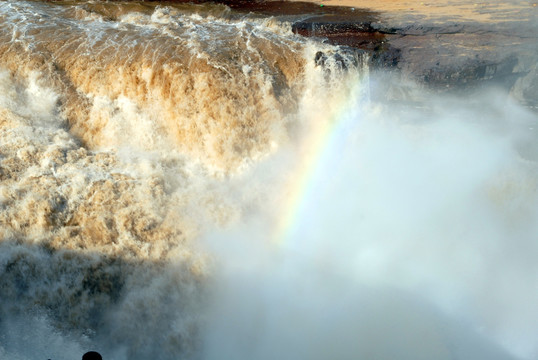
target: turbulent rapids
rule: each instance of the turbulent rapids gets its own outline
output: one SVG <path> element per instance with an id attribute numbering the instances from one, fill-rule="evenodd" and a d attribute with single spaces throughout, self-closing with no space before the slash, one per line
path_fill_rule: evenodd
<path id="1" fill-rule="evenodd" d="M 135 138 L 138 147 L 145 150 L 164 148 L 165 144 L 203 160 L 208 165 L 227 170 L 235 168 L 247 158 L 255 158 L 266 153 L 282 134 L 286 125 L 286 114 L 293 112 L 294 104 L 290 103 L 300 89 L 297 81 L 305 64 L 302 57 L 304 45 L 286 35 L 287 30 L 259 22 L 228 19 L 224 7 L 174 9 L 147 7 L 143 5 L 107 5 L 91 4 L 63 7 L 21 3 L 3 3 L 2 66 L 18 80 L 35 75 L 54 92 L 58 94 L 58 110 L 67 121 L 71 132 L 88 148 L 119 147 Z"/>
<path id="2" fill-rule="evenodd" d="M 190 355 L 197 348 L 203 285 L 206 280 L 206 261 L 189 244 L 200 234 L 200 227 L 227 223 L 242 210 L 224 196 L 225 180 L 215 180 L 269 154 L 286 141 L 297 122 L 298 99 L 305 86 L 305 69 L 313 64 L 316 47 L 293 35 L 285 25 L 265 20 L 233 18 L 226 6 L 186 6 L 178 8 L 90 3 L 60 6 L 33 2 L 1 2 L 0 9 L 1 164 L 1 320 L 6 329 L 1 339 L 11 358 L 11 344 L 22 340 L 10 330 L 10 319 L 31 312 L 48 319 L 53 330 L 128 347 L 129 358 L 173 358 Z M 35 352 L 19 356 L 32 358 L 46 350 L 37 348 Z M 61 357 L 57 349 L 47 357 L 76 358 L 74 354 Z M 27 328 L 35 327 L 25 318 Z"/>
<path id="3" fill-rule="evenodd" d="M 0 359 L 76 359 L 91 348 L 101 351 L 106 359 L 358 359 L 491 359 L 533 358 L 538 355 L 538 263 L 538 183 L 536 115 L 493 90 L 474 95 L 474 103 L 446 97 L 443 101 L 421 89 L 398 79 L 389 74 L 370 74 L 364 54 L 293 34 L 287 19 L 240 14 L 225 6 L 212 4 L 164 6 L 146 3 L 0 1 Z"/>

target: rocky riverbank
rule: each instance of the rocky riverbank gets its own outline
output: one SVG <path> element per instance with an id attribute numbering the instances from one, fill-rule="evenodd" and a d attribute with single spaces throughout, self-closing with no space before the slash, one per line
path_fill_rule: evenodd
<path id="1" fill-rule="evenodd" d="M 397 5 L 380 2 L 348 0 L 329 0 L 322 3 L 279 1 L 234 1 L 225 3 L 236 11 L 252 12 L 267 16 L 289 17 L 293 24 L 293 31 L 304 36 L 317 37 L 330 43 L 370 52 L 373 67 L 388 69 L 414 81 L 442 91 L 448 90 L 457 91 L 474 88 L 485 85 L 492 85 L 509 91 L 514 98 L 530 107 L 538 107 L 538 7 L 530 1 L 511 2 L 501 1 L 487 3 L 463 4 L 448 0 L 431 4 L 413 1 L 399 1 Z M 353 7 L 353 4 L 372 7 L 373 9 Z M 334 6 L 341 3 L 348 6 Z"/>

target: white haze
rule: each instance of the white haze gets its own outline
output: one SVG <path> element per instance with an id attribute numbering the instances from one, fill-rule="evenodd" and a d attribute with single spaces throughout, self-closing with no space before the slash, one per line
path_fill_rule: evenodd
<path id="1" fill-rule="evenodd" d="M 385 100 L 390 94 L 390 85 L 377 85 L 375 75 L 371 81 L 373 100 L 364 102 L 346 114 L 354 123 L 337 137 L 338 151 L 327 150 L 312 192 L 305 198 L 297 229 L 284 244 L 273 244 L 271 216 L 262 213 L 227 233 L 219 231 L 207 238 L 220 267 L 215 276 L 214 302 L 205 340 L 204 359 L 511 359 L 515 358 L 534 359 L 538 354 L 538 189 L 538 168 L 536 164 L 536 115 L 520 107 L 500 91 L 484 90 L 459 97 L 428 95 L 426 91 L 412 87 L 413 98 L 403 102 Z M 280 174 L 283 169 L 260 164 L 253 177 L 266 178 L 274 171 Z M 277 197 L 285 190 L 273 189 L 269 199 Z M 280 159 L 295 155 L 280 153 Z M 290 176 L 300 176 L 288 168 Z M 276 208 L 277 215 L 286 211 Z"/>
<path id="2" fill-rule="evenodd" d="M 200 357 L 206 360 L 229 359 L 436 359 L 534 359 L 538 354 L 538 265 L 536 261 L 538 253 L 538 173 L 535 128 L 537 117 L 497 91 L 474 92 L 467 99 L 429 95 L 427 91 L 413 88 L 414 98 L 403 102 L 384 100 L 390 89 L 378 88 L 375 74 L 370 81 L 372 99 L 360 99 L 345 115 L 351 123 L 337 137 L 338 150 L 328 149 L 315 181 L 315 192 L 306 197 L 296 232 L 281 245 L 272 238 L 275 221 L 284 211 L 287 178 L 297 177 L 294 166 L 301 144 L 289 144 L 241 174 L 216 182 L 212 191 L 219 193 L 228 214 L 228 229 L 200 230 L 206 233 L 203 251 L 209 251 L 215 260 L 209 285 L 210 306 L 191 316 L 202 324 Z M 3 320 L 0 341 L 0 357 L 21 360 L 40 358 L 73 359 L 89 348 L 97 348 L 109 359 L 127 359 L 127 349 L 81 334 L 68 335 L 55 329 L 42 314 Z M 206 185 L 192 186 L 193 199 L 209 190 Z M 176 303 L 156 303 L 150 307 L 175 308 Z M 132 324 L 131 331 L 141 325 L 140 333 L 145 334 L 144 324 Z M 189 181 L 194 183 L 200 175 L 192 174 Z M 150 285 L 146 298 L 152 298 Z"/>

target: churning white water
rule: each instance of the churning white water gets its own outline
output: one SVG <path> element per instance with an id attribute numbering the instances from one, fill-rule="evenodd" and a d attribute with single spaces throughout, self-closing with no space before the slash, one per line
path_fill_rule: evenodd
<path id="1" fill-rule="evenodd" d="M 101 351 L 105 359 L 518 359 L 535 359 L 538 355 L 538 148 L 536 144 L 536 114 L 516 104 L 505 92 L 481 88 L 461 96 L 436 94 L 397 77 L 368 70 L 359 55 L 292 34 L 288 23 L 236 14 L 222 5 L 155 6 L 142 3 L 116 4 L 88 2 L 58 4 L 0 1 L 0 359 L 76 359 L 90 349 Z M 316 66 L 315 57 L 320 50 L 327 58 L 323 66 Z"/>

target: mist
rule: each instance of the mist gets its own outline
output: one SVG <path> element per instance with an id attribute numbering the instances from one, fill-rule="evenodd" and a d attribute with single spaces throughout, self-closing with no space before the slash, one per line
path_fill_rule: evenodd
<path id="1" fill-rule="evenodd" d="M 119 151 L 114 164 L 138 180 L 143 191 L 129 190 L 140 198 L 132 204 L 152 208 L 159 198 L 148 197 L 157 180 L 174 190 L 164 203 L 168 211 L 189 220 L 174 223 L 190 241 L 170 252 L 168 229 L 150 249 L 166 252 L 166 262 L 154 262 L 164 256 L 156 252 L 133 262 L 127 254 L 111 258 L 95 253 L 60 251 L 52 254 L 38 247 L 6 242 L 2 264 L 24 259 L 5 274 L 12 288 L 5 300 L 0 331 L 0 355 L 19 360 L 33 359 L 42 355 L 56 359 L 74 359 L 88 349 L 99 349 L 107 359 L 175 358 L 180 350 L 189 358 L 214 359 L 482 359 L 534 359 L 538 351 L 537 279 L 538 171 L 536 164 L 536 114 L 512 101 L 509 95 L 496 89 L 481 89 L 461 96 L 435 93 L 385 74 L 370 74 L 360 78 L 348 76 L 348 83 L 362 82 L 358 88 L 344 82 L 326 83 L 322 69 L 307 69 L 314 93 L 301 99 L 298 125 L 279 149 L 230 176 L 214 178 L 177 160 L 174 166 L 150 153 Z M 280 237 L 274 233 L 292 205 L 289 201 L 305 161 L 315 165 L 288 230 Z M 43 153 L 58 130 L 51 122 L 58 120 L 53 112 L 34 121 L 41 135 L 32 142 Z M 319 133 L 318 123 L 339 121 L 321 152 L 308 147 Z M 84 291 L 84 285 L 100 273 L 100 293 L 88 294 L 76 309 L 66 304 Z M 49 311 L 23 312 L 17 308 L 36 301 L 42 292 Z M 85 166 L 87 184 L 93 177 L 106 178 L 105 168 L 96 161 L 92 167 Z M 74 318 L 87 329 L 97 323 L 95 331 L 73 330 L 61 320 Z M 56 98 L 48 92 L 41 91 L 46 106 Z M 67 164 L 54 175 L 70 174 L 71 164 Z M 76 148 L 73 141 L 66 141 L 65 149 Z M 122 286 L 110 295 L 104 291 Z M 26 280 L 20 283 L 19 271 Z"/>
<path id="2" fill-rule="evenodd" d="M 275 219 L 286 212 L 286 185 L 271 192 L 264 204 L 274 204 L 224 232 L 220 230 L 208 235 L 206 241 L 215 258 L 216 268 L 212 293 L 213 304 L 206 326 L 203 359 L 325 359 L 329 358 L 352 359 L 532 359 L 538 355 L 538 287 L 537 243 L 538 225 L 538 182 L 536 161 L 535 114 L 513 102 L 508 94 L 496 89 L 479 89 L 461 96 L 450 94 L 435 95 L 413 84 L 405 84 L 405 102 L 401 99 L 402 82 L 387 82 L 387 75 L 372 74 L 368 82 L 369 91 L 360 93 L 361 99 L 354 99 L 356 105 L 344 114 L 347 124 L 324 150 L 292 228 L 284 240 L 272 238 Z M 287 149 L 274 156 L 280 161 L 267 160 L 249 174 L 252 182 L 294 178 L 304 152 Z M 301 141 L 308 142 L 308 134 Z"/>

